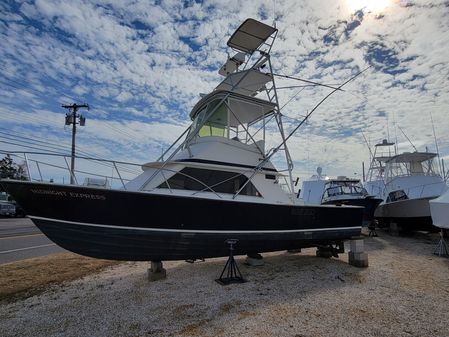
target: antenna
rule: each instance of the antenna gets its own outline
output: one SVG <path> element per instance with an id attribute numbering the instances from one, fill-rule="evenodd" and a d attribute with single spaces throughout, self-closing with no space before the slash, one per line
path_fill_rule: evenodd
<path id="1" fill-rule="evenodd" d="M 394 148 L 395 150 L 395 154 L 399 153 L 398 152 L 398 143 L 397 134 L 397 130 L 396 126 L 397 126 L 395 117 L 395 113 L 393 109 L 393 123 L 395 138 L 395 144 Z"/>
<path id="2" fill-rule="evenodd" d="M 417 148 L 415 146 L 408 137 L 399 125 L 398 126 L 399 130 L 400 130 L 412 146 L 414 148 L 415 152 L 418 152 Z"/>
<path id="3" fill-rule="evenodd" d="M 363 132 L 364 131 L 361 131 L 362 135 L 367 146 L 370 154 L 370 161 L 372 160 L 374 156 L 371 149 L 369 144 Z"/>
<path id="4" fill-rule="evenodd" d="M 429 109 L 429 113 L 431 121 L 433 133 L 436 149 L 438 157 L 438 166 L 441 174 L 443 175 L 445 174 L 444 169 L 441 165 L 441 161 L 439 151 L 438 143 L 437 141 L 435 129 L 432 114 L 430 110 Z"/>

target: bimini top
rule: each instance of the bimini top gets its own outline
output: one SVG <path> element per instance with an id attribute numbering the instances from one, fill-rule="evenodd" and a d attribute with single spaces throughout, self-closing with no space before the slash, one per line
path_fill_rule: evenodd
<path id="1" fill-rule="evenodd" d="M 220 104 L 227 107 L 229 117 L 229 126 L 235 127 L 235 126 L 248 123 L 249 124 L 256 122 L 271 115 L 275 109 L 276 105 L 268 101 L 235 93 L 236 92 L 222 91 L 217 90 L 205 96 L 195 105 L 190 114 L 192 121 L 196 116 L 196 115 L 209 105 L 213 105 Z"/>
<path id="2" fill-rule="evenodd" d="M 424 152 L 417 152 L 409 153 L 411 152 L 407 152 L 391 157 L 392 158 L 387 161 L 388 164 L 399 163 L 414 163 L 412 162 L 420 163 L 431 159 L 437 156 L 437 154 L 436 153 Z"/>
<path id="3" fill-rule="evenodd" d="M 228 46 L 237 50 L 247 53 L 251 53 L 258 49 L 277 29 L 253 19 L 249 18 L 243 22 L 230 38 L 227 43 Z"/>

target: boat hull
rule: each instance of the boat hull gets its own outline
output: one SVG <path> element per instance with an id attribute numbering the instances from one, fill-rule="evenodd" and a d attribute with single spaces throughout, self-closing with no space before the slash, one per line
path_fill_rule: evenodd
<path id="1" fill-rule="evenodd" d="M 382 201 L 382 199 L 376 198 L 347 198 L 349 199 L 330 200 L 322 203 L 325 205 L 347 205 L 364 207 L 363 214 L 363 225 L 367 226 L 373 221 L 374 217 L 374 213 L 377 207 Z"/>
<path id="2" fill-rule="evenodd" d="M 2 184 L 21 206 L 38 228 L 55 243 L 68 250 L 91 257 L 120 260 L 151 261 L 192 259 L 224 256 L 228 254 L 227 239 L 238 239 L 235 254 L 248 254 L 337 243 L 351 238 L 360 234 L 363 209 L 358 207 L 306 206 L 277 205 L 179 196 L 117 190 L 109 190 L 80 186 L 8 181 L 2 181 Z"/>
<path id="3" fill-rule="evenodd" d="M 394 222 L 401 226 L 403 230 L 438 230 L 432 223 L 429 201 L 435 198 L 435 197 L 426 198 L 406 199 L 388 203 L 383 203 L 378 206 L 375 212 L 375 217 L 381 225 L 386 224 L 390 222 Z"/>
<path id="4" fill-rule="evenodd" d="M 439 197 L 434 199 L 429 202 L 433 225 L 443 229 L 449 229 L 449 190 L 448 190 Z"/>

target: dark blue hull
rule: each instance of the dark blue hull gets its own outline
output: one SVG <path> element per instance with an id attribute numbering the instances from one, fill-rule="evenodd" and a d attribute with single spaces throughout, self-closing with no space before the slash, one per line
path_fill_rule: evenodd
<path id="1" fill-rule="evenodd" d="M 277 205 L 225 200 L 216 200 L 194 197 L 186 197 L 73 186 L 13 181 L 2 181 L 2 184 L 15 199 L 25 210 L 34 223 L 54 242 L 64 248 L 79 254 L 99 258 L 123 260 L 176 260 L 224 256 L 228 254 L 228 246 L 223 242 L 227 239 L 238 239 L 235 254 L 248 254 L 338 243 L 360 234 L 363 209 L 358 207 Z"/>

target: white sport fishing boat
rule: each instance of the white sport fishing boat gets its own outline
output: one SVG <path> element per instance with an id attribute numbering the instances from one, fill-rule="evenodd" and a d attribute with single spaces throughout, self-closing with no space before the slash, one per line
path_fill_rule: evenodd
<path id="1" fill-rule="evenodd" d="M 394 147 L 395 143 L 387 141 L 386 139 L 383 139 L 382 142 L 375 145 L 370 164 L 364 183 L 364 186 L 368 193 L 369 194 L 374 196 L 383 200 L 384 199 L 385 181 L 385 172 L 386 162 L 393 157 L 396 153 Z M 371 154 L 371 148 L 370 151 Z"/>
<path id="2" fill-rule="evenodd" d="M 449 229 L 449 188 L 447 191 L 437 198 L 430 200 L 430 208 L 433 225 L 440 228 L 445 229 Z"/>
<path id="3" fill-rule="evenodd" d="M 204 258 L 228 255 L 227 239 L 238 239 L 234 254 L 248 254 L 324 245 L 338 245 L 354 236 L 360 235 L 363 209 L 359 207 L 317 206 L 300 205 L 295 196 L 292 175 L 293 164 L 287 146 L 288 137 L 284 132 L 270 55 L 278 29 L 252 19 L 246 19 L 226 43 L 237 52 L 219 71 L 226 78 L 209 94 L 201 98 L 190 113 L 192 124 L 158 161 L 144 164 L 142 173 L 119 189 L 50 183 L 3 180 L 2 184 L 25 210 L 33 222 L 54 242 L 71 251 L 84 255 L 100 258 L 126 260 L 149 260 L 154 261 Z M 283 152 L 287 167 L 286 176 L 278 170 L 271 161 L 274 154 Z M 278 130 L 282 143 L 266 150 L 266 129 L 271 133 Z M 280 185 L 286 179 L 287 191 Z M 343 84 L 337 88 L 332 88 L 335 93 Z"/>
<path id="4" fill-rule="evenodd" d="M 449 256 L 449 246 L 446 241 L 447 233 L 449 229 L 449 188 L 445 193 L 429 202 L 433 225 L 440 228 L 440 239 L 433 253 L 440 256 Z"/>
<path id="5" fill-rule="evenodd" d="M 375 218 L 378 219 L 380 227 L 391 222 L 397 223 L 403 230 L 424 229 L 437 229 L 432 224 L 429 201 L 438 197 L 444 193 L 448 188 L 442 178 L 436 171 L 434 167 L 434 158 L 437 157 L 437 153 L 422 152 L 407 152 L 393 156 L 385 162 L 385 186 L 383 194 L 384 200 L 377 208 L 375 212 Z"/>

